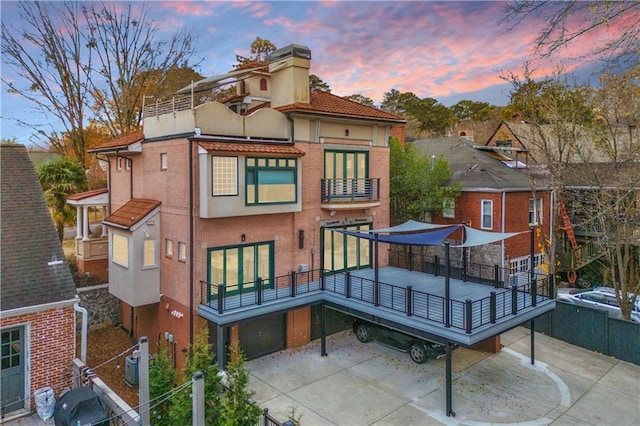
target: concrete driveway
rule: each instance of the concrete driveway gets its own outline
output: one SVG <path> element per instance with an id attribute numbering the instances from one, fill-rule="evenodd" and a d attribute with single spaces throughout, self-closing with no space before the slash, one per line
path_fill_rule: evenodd
<path id="1" fill-rule="evenodd" d="M 453 353 L 453 408 L 457 417 L 445 417 L 444 358 L 418 366 L 405 354 L 375 343 L 361 344 L 351 332 L 340 333 L 327 338 L 328 357 L 320 357 L 319 340 L 301 348 L 287 350 L 248 362 L 251 378 L 250 386 L 255 392 L 254 399 L 280 421 L 286 420 L 293 407 L 303 426 L 328 425 L 466 425 L 515 424 L 531 426 L 552 424 L 557 425 L 605 425 L 620 426 L 640 424 L 640 367 L 586 350 L 540 334 L 536 334 L 536 366 L 530 366 L 529 329 L 518 328 L 502 335 L 503 350 L 495 355 L 460 348 Z"/>

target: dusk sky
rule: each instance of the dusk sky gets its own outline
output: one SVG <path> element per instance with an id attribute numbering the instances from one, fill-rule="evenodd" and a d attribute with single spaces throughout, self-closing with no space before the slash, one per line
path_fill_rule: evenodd
<path id="1" fill-rule="evenodd" d="M 541 61 L 533 57 L 534 42 L 542 23 L 528 20 L 525 25 L 508 32 L 502 22 L 504 2 L 454 1 L 443 2 L 357 1 L 232 2 L 212 1 L 152 1 L 147 4 L 149 14 L 162 29 L 171 30 L 185 26 L 198 37 L 196 58 L 203 60 L 197 71 L 206 76 L 221 74 L 233 69 L 236 54 L 249 55 L 250 44 L 257 36 L 269 40 L 279 48 L 294 43 L 308 46 L 312 50 L 311 72 L 329 84 L 333 93 L 342 96 L 359 93 L 372 99 L 379 105 L 385 92 L 394 89 L 436 99 L 448 106 L 462 99 L 484 101 L 496 105 L 507 105 L 510 88 L 499 77 L 507 71 L 519 73 L 525 60 L 533 61 L 536 76 L 548 75 L 559 65 L 572 72 L 592 66 L 575 58 L 588 51 L 594 43 L 608 37 L 606 32 L 598 32 L 549 60 Z M 16 118 L 35 124 L 47 123 L 47 116 L 35 113 L 28 102 L 8 93 L 3 83 L 1 100 L 2 138 L 17 137 L 23 144 L 34 130 L 17 125 Z M 1 18 L 4 24 L 19 24 L 16 3 L 1 1 Z M 15 75 L 2 58 L 2 78 L 14 79 Z"/>

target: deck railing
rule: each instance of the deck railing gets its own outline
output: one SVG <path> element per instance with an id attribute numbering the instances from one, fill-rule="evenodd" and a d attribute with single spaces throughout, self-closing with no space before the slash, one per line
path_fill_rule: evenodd
<path id="1" fill-rule="evenodd" d="M 313 270 L 304 272 L 295 272 L 268 280 L 259 279 L 255 282 L 247 283 L 239 287 L 247 290 L 225 291 L 225 285 L 213 285 L 201 280 L 202 292 L 201 302 L 217 310 L 218 314 L 248 306 L 256 306 L 268 302 L 317 291 L 325 291 L 374 306 L 391 310 L 409 316 L 414 316 L 438 323 L 470 333 L 475 329 L 507 317 L 552 298 L 552 293 L 547 275 L 535 274 L 524 284 L 515 283 L 506 287 L 498 287 L 486 297 L 476 300 L 459 300 L 450 298 L 448 305 L 445 297 L 414 289 L 414 285 L 400 286 L 357 276 L 349 272 L 336 272 Z"/>
<path id="2" fill-rule="evenodd" d="M 373 201 L 379 201 L 380 197 L 380 179 L 376 178 L 354 179 L 321 179 L 321 198 L 322 202 L 350 202 Z"/>
<path id="3" fill-rule="evenodd" d="M 342 295 L 346 298 L 352 298 L 377 307 L 382 307 L 411 316 L 419 317 L 470 333 L 477 328 L 517 313 L 523 309 L 534 307 L 540 302 L 548 299 L 548 279 L 536 274 L 535 285 L 530 282 L 522 285 L 516 285 L 497 291 L 492 291 L 489 296 L 475 301 L 450 299 L 447 307 L 445 297 L 416 290 L 410 285 L 406 287 L 382 282 L 377 283 L 373 280 L 352 275 L 349 271 L 341 273 L 328 274 L 325 279 L 325 290 Z"/>
<path id="4" fill-rule="evenodd" d="M 201 280 L 201 303 L 217 308 L 218 313 L 221 314 L 229 310 L 236 309 L 248 306 L 261 305 L 265 302 L 269 302 L 315 291 L 320 289 L 320 269 L 300 272 L 293 271 L 286 275 L 266 279 L 260 278 L 256 281 L 244 283 L 240 285 L 226 286 L 222 284 L 214 284 Z"/>

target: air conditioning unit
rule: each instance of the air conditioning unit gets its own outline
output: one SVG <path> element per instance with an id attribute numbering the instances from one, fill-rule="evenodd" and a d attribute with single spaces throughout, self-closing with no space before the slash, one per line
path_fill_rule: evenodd
<path id="1" fill-rule="evenodd" d="M 139 358 L 132 356 L 127 356 L 125 364 L 125 382 L 129 387 L 137 386 L 139 382 L 138 369 L 138 364 Z"/>

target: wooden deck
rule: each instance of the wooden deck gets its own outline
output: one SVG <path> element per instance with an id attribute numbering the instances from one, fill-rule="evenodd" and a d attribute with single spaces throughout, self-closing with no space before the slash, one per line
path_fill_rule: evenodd
<path id="1" fill-rule="evenodd" d="M 216 324 L 228 325 L 252 318 L 321 303 L 333 309 L 394 328 L 415 335 L 438 341 L 447 340 L 465 345 L 472 345 L 530 320 L 555 308 L 555 300 L 547 296 L 546 280 L 537 280 L 536 285 L 527 284 L 505 288 L 454 279 L 449 279 L 449 304 L 446 298 L 446 277 L 392 267 L 379 268 L 377 283 L 374 269 L 366 269 L 349 272 L 325 273 L 321 280 L 319 271 L 311 271 L 301 279 L 295 274 L 276 279 L 272 287 L 239 295 L 227 296 L 220 299 L 215 296 L 199 306 L 198 310 L 200 315 Z"/>

